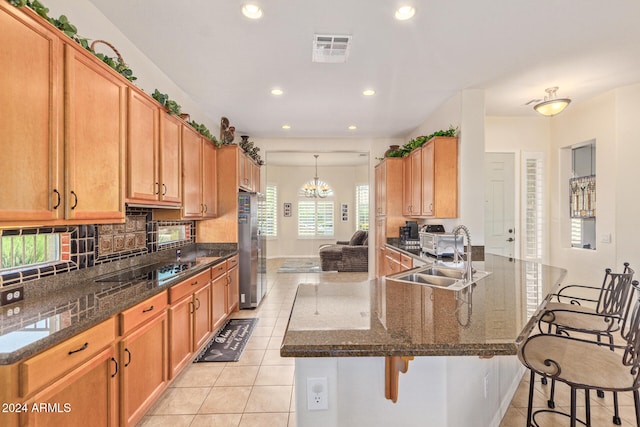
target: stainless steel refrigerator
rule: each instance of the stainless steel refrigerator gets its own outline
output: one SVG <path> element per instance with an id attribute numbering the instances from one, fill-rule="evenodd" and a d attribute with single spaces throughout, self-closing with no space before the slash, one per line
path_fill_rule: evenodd
<path id="1" fill-rule="evenodd" d="M 238 228 L 239 262 L 239 285 L 240 301 L 239 305 L 240 309 L 256 308 L 267 291 L 266 281 L 266 263 L 265 242 L 261 235 L 260 225 L 263 220 L 264 206 L 264 195 L 253 192 L 238 192 Z"/>

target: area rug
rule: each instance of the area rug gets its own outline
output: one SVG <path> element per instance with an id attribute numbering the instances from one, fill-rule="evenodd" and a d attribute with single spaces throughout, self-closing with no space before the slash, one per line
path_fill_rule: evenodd
<path id="1" fill-rule="evenodd" d="M 239 360 L 250 337 L 253 329 L 259 318 L 246 318 L 244 319 L 230 319 L 221 329 L 216 336 L 211 339 L 205 348 L 194 361 L 194 363 L 203 362 L 235 362 Z"/>
<path id="2" fill-rule="evenodd" d="M 318 273 L 321 271 L 320 266 L 320 259 L 289 259 L 285 260 L 276 273 Z"/>

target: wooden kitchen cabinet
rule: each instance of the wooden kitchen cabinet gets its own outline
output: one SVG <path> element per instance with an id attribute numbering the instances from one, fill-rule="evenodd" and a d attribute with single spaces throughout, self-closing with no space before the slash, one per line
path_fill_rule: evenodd
<path id="1" fill-rule="evenodd" d="M 239 280 L 238 259 L 237 255 L 227 260 L 227 269 L 228 267 L 227 275 L 228 279 L 227 283 L 228 289 L 227 309 L 227 313 L 229 314 L 237 310 L 239 303 Z"/>
<path id="2" fill-rule="evenodd" d="M 228 282 L 227 275 L 223 274 L 214 279 L 213 279 L 211 287 L 212 291 L 212 304 L 211 308 L 212 316 L 211 320 L 212 324 L 212 330 L 217 330 L 223 325 L 229 313 L 227 301 L 228 299 L 227 292 L 228 294 Z"/>
<path id="3" fill-rule="evenodd" d="M 169 289 L 169 299 L 170 303 L 169 314 L 169 351 L 170 377 L 174 378 L 181 369 L 190 361 L 191 357 L 207 340 L 211 331 L 211 270 L 208 269 L 174 286 Z"/>
<path id="4" fill-rule="evenodd" d="M 196 131 L 186 125 L 182 127 L 183 159 L 183 218 L 214 218 L 217 214 L 217 199 L 216 148 Z"/>
<path id="5" fill-rule="evenodd" d="M 181 125 L 180 121 L 169 116 L 160 105 L 147 95 L 131 86 L 128 90 L 127 153 L 127 202 L 157 205 L 172 205 L 179 206 L 181 202 Z"/>
<path id="6" fill-rule="evenodd" d="M 0 222 L 4 225 L 28 225 L 34 221 L 52 223 L 69 223 L 124 222 L 124 159 L 126 92 L 127 83 L 93 55 L 61 33 L 28 8 L 16 8 L 3 1 L 0 7 L 0 23 L 3 29 L 0 39 L 0 57 L 11 57 L 11 61 L 3 61 L 3 77 L 0 81 L 0 92 L 8 99 L 0 119 L 0 127 L 3 132 L 3 155 L 0 161 L 0 178 L 3 183 L 3 193 L 0 199 Z"/>
<path id="7" fill-rule="evenodd" d="M 242 189 L 246 191 L 260 191 L 260 165 L 256 164 L 238 145 L 225 145 L 219 148 L 219 175 L 222 183 L 236 189 Z"/>
<path id="8" fill-rule="evenodd" d="M 54 427 L 63 426 L 78 426 L 90 424 L 99 427 L 114 427 L 119 425 L 118 414 L 118 374 L 119 366 L 113 344 L 99 353 L 25 402 L 31 408 L 46 404 L 54 406 L 57 411 L 30 411 L 22 414 L 21 425 L 26 426 L 49 426 Z"/>
<path id="9" fill-rule="evenodd" d="M 422 205 L 422 149 L 411 151 L 411 154 L 403 159 L 403 215 L 410 216 L 420 216 Z"/>
<path id="10" fill-rule="evenodd" d="M 64 209 L 57 196 L 63 191 L 62 140 L 59 136 L 62 128 L 63 94 L 62 44 L 57 31 L 47 23 L 6 2 L 0 2 L 0 57 L 2 61 L 2 76 L 0 80 L 0 96 L 4 100 L 0 120 L 0 128 L 2 132 L 2 154 L 0 158 L 0 180 L 2 187 L 0 198 L 0 224 L 30 221 L 44 221 L 64 218 Z"/>
<path id="11" fill-rule="evenodd" d="M 64 196 L 66 218 L 71 220 L 112 221 L 124 221 L 125 214 L 124 195 L 124 167 L 126 92 L 127 85 L 120 76 L 116 75 L 95 57 L 72 40 L 64 45 L 65 55 L 65 154 L 66 170 L 68 179 Z"/>
<path id="12" fill-rule="evenodd" d="M 458 216 L 458 137 L 434 137 L 422 146 L 422 186 L 421 197 L 422 203 L 421 216 L 440 218 L 454 218 Z"/>
<path id="13" fill-rule="evenodd" d="M 376 249 L 377 254 L 376 261 L 377 265 L 376 270 L 378 277 L 386 276 L 386 262 L 384 254 L 386 242 L 388 238 L 399 237 L 399 227 L 405 225 L 406 219 L 403 215 L 403 158 L 384 158 L 375 168 L 375 197 L 376 227 L 375 231 Z"/>
<path id="14" fill-rule="evenodd" d="M 236 254 L 225 262 L 212 267 L 211 304 L 211 311 L 212 315 L 211 319 L 212 329 L 214 331 L 218 329 L 223 325 L 230 314 L 237 310 L 239 303 L 239 290 L 238 257 Z"/>
<path id="15" fill-rule="evenodd" d="M 125 426 L 134 424 L 140 419 L 166 387 L 168 383 L 168 318 L 166 310 L 167 294 L 163 292 L 121 313 L 121 328 L 123 337 L 119 344 L 120 378 L 120 425 Z"/>

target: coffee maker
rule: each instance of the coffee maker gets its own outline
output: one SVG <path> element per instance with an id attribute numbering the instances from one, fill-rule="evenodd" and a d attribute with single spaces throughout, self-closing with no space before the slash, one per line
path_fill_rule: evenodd
<path id="1" fill-rule="evenodd" d="M 416 221 L 406 221 L 406 225 L 399 227 L 400 245 L 406 248 L 420 248 L 420 243 L 418 229 L 418 225 Z"/>

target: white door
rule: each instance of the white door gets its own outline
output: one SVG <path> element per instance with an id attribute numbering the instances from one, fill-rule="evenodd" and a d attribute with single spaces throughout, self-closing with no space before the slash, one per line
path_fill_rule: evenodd
<path id="1" fill-rule="evenodd" d="M 515 248 L 516 239 L 515 230 L 515 170 L 514 166 L 515 158 L 515 153 L 485 153 L 485 252 L 511 257 L 516 257 Z"/>

